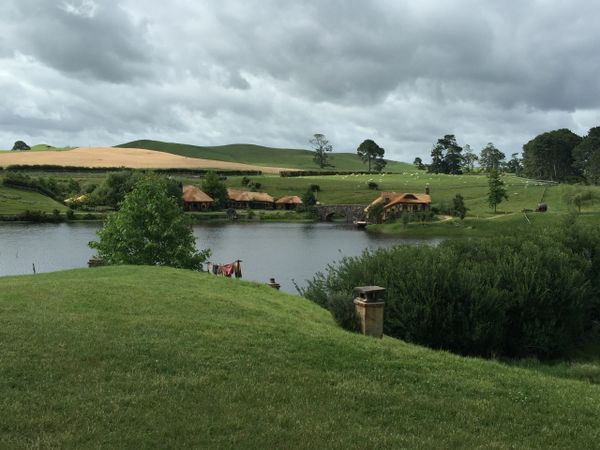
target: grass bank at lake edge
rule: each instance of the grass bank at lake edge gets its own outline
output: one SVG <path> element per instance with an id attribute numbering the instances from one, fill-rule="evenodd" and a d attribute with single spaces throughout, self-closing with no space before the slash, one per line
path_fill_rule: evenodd
<path id="1" fill-rule="evenodd" d="M 176 448 L 198 447 L 407 448 L 489 447 L 498 448 L 594 448 L 600 441 L 600 386 L 583 381 L 556 377 L 549 373 L 428 350 L 388 338 L 377 340 L 346 332 L 335 326 L 328 313 L 308 301 L 256 284 L 167 268 L 145 267 L 109 267 L 0 279 L 0 446 L 11 448 L 40 447 L 82 448 L 149 447 Z"/>

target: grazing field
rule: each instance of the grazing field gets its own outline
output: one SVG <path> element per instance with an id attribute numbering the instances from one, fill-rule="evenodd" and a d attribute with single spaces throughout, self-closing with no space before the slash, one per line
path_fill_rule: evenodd
<path id="1" fill-rule="evenodd" d="M 7 215 L 14 215 L 22 213 L 27 210 L 32 211 L 40 211 L 48 213 L 52 213 L 55 209 L 63 212 L 68 209 L 62 204 L 57 202 L 49 197 L 34 191 L 11 188 L 0 185 L 0 216 Z"/>
<path id="2" fill-rule="evenodd" d="M 202 168 L 261 171 L 269 173 L 280 173 L 281 167 L 258 166 L 241 163 L 184 157 L 163 152 L 135 148 L 122 149 L 100 147 L 96 148 L 78 148 L 68 151 L 41 151 L 30 153 L 26 151 L 22 152 L 0 152 L 0 166 L 19 165 L 53 165 L 83 167 L 106 168 L 124 167 L 142 169 L 175 168 Z"/>
<path id="3" fill-rule="evenodd" d="M 198 146 L 183 144 L 171 143 L 149 140 L 139 140 L 117 146 L 124 148 L 134 147 L 166 152 L 193 158 L 202 158 L 251 164 L 309 170 L 320 170 L 313 160 L 314 152 L 308 150 L 294 149 L 274 148 L 248 144 L 237 144 L 218 146 Z M 324 170 L 349 171 L 367 171 L 367 165 L 354 153 L 341 153 L 333 152 L 328 154 L 333 167 L 328 167 Z M 411 169 L 413 165 L 389 160 L 385 170 L 391 172 L 400 172 Z"/>
<path id="4" fill-rule="evenodd" d="M 0 447 L 5 448 L 448 448 L 595 448 L 600 440 L 600 387 L 597 383 L 597 362 L 565 363 L 555 372 L 552 367 L 525 363 L 521 367 L 429 350 L 388 338 L 378 340 L 349 333 L 337 327 L 326 311 L 304 299 L 284 294 L 261 285 L 180 270 L 152 267 L 114 267 L 0 278 Z"/>
<path id="5" fill-rule="evenodd" d="M 320 202 L 324 204 L 364 204 L 369 203 L 383 192 L 424 192 L 426 185 L 429 185 L 434 207 L 443 208 L 452 204 L 453 197 L 458 193 L 464 196 L 466 205 L 470 209 L 469 216 L 476 216 L 490 217 L 494 215 L 487 203 L 488 185 L 487 177 L 483 175 L 436 175 L 414 170 L 400 174 L 343 175 L 327 176 L 295 177 L 291 178 L 270 176 L 266 175 L 249 177 L 252 181 L 261 182 L 261 189 L 277 198 L 286 195 L 301 195 L 313 184 L 318 184 L 322 190 L 317 195 Z M 600 211 L 600 188 L 563 185 L 548 185 L 512 175 L 501 177 L 506 184 L 509 200 L 499 204 L 498 213 L 514 213 L 526 208 L 534 209 L 542 199 L 548 203 L 550 212 L 567 212 L 573 208 L 572 198 L 578 192 L 588 190 L 598 194 L 598 198 L 583 205 L 582 211 Z M 242 177 L 227 177 L 227 186 L 240 188 Z M 367 183 L 371 180 L 378 184 L 379 190 L 369 190 Z M 186 182 L 199 184 L 199 179 L 187 178 Z"/>

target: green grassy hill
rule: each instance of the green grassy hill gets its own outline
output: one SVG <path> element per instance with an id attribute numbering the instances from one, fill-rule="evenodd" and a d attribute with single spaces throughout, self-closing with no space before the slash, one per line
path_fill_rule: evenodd
<path id="1" fill-rule="evenodd" d="M 201 158 L 259 165 L 268 166 L 310 170 L 319 170 L 318 166 L 313 161 L 313 152 L 306 150 L 278 148 L 274 148 L 248 144 L 237 144 L 218 146 L 198 146 L 149 140 L 138 140 L 116 146 L 124 148 L 140 148 L 165 152 L 188 157 Z M 348 153 L 332 153 L 330 162 L 336 167 L 327 169 L 342 171 L 367 171 L 367 166 L 360 160 L 356 154 Z M 413 167 L 408 164 L 389 160 L 386 170 L 392 172 L 402 172 Z"/>
<path id="2" fill-rule="evenodd" d="M 0 215 L 13 215 L 22 213 L 26 210 L 35 211 L 39 211 L 51 213 L 56 209 L 62 212 L 68 210 L 65 206 L 49 197 L 37 192 L 28 190 L 7 187 L 0 184 Z"/>
<path id="3" fill-rule="evenodd" d="M 0 448 L 13 448 L 477 448 L 595 448 L 600 441 L 600 387 L 584 377 L 570 376 L 432 351 L 389 338 L 379 340 L 351 334 L 335 326 L 328 313 L 304 299 L 279 293 L 265 286 L 174 269 L 150 267 L 119 267 L 80 270 L 0 279 Z"/>

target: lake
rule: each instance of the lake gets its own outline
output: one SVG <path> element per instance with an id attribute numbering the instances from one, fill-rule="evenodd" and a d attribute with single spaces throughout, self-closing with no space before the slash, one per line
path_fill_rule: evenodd
<path id="1" fill-rule="evenodd" d="M 194 229 L 198 248 L 210 248 L 212 252 L 210 261 L 221 264 L 242 260 L 241 266 L 244 279 L 267 283 L 270 278 L 275 278 L 283 291 L 296 294 L 293 280 L 301 286 L 317 272 L 323 270 L 327 265 L 347 256 L 357 256 L 366 248 L 372 249 L 424 242 L 435 244 L 440 240 L 427 240 L 403 239 L 374 235 L 344 224 L 330 223 L 303 224 L 299 223 L 221 223 L 196 225 Z M 100 227 L 100 223 L 64 223 L 60 224 L 0 224 L 0 276 L 28 274 L 33 273 L 33 264 L 38 273 L 85 267 L 95 252 L 86 245 L 89 241 L 97 239 L 96 232 Z"/>

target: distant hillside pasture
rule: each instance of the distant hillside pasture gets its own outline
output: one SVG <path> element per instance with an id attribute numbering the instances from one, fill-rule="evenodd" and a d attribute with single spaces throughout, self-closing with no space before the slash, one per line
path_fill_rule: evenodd
<path id="1" fill-rule="evenodd" d="M 24 152 L 5 152 L 0 155 L 0 166 L 19 165 L 57 165 L 81 167 L 105 167 L 110 168 L 119 167 L 156 169 L 161 168 L 202 168 L 261 171 L 271 173 L 279 173 L 280 167 L 259 166 L 240 163 L 186 157 L 164 152 L 133 148 L 121 149 L 104 147 L 86 148 L 81 147 L 70 151 L 58 152 L 54 151 Z"/>
<path id="2" fill-rule="evenodd" d="M 451 205 L 453 197 L 458 193 L 464 195 L 466 206 L 470 208 L 469 215 L 492 216 L 492 212 L 487 203 L 488 183 L 487 176 L 467 175 L 462 176 L 438 174 L 430 174 L 413 169 L 412 171 L 401 174 L 343 175 L 327 176 L 316 176 L 292 178 L 283 178 L 266 175 L 248 178 L 261 183 L 261 189 L 276 197 L 287 195 L 302 195 L 311 184 L 320 185 L 320 190 L 317 194 L 318 201 L 325 204 L 368 204 L 383 192 L 395 192 L 400 193 L 411 192 L 422 193 L 429 184 L 434 207 L 443 209 Z M 534 209 L 545 194 L 548 198 L 551 211 L 567 212 L 569 208 L 565 194 L 572 187 L 563 185 L 546 188 L 544 184 L 511 175 L 503 177 L 509 193 L 509 201 L 502 203 L 497 210 L 504 212 L 519 212 L 525 208 Z M 240 187 L 242 177 L 228 177 L 226 181 L 229 187 Z M 368 188 L 369 181 L 377 183 L 379 190 L 372 190 Z M 192 177 L 185 180 L 194 183 Z M 600 188 L 593 188 L 600 193 Z"/>
<path id="3" fill-rule="evenodd" d="M 318 165 L 313 162 L 314 152 L 301 149 L 275 148 L 249 144 L 235 144 L 219 146 L 200 146 L 163 142 L 151 140 L 139 140 L 115 146 L 121 148 L 141 148 L 171 153 L 192 158 L 199 158 L 278 167 L 288 167 L 296 169 L 315 170 L 319 169 Z M 323 170 L 356 171 L 367 171 L 367 165 L 361 161 L 355 153 L 334 153 L 329 154 L 329 162 L 335 167 L 327 167 Z M 391 172 L 401 172 L 414 169 L 412 165 L 405 163 L 393 161 L 389 161 L 384 170 Z"/>

